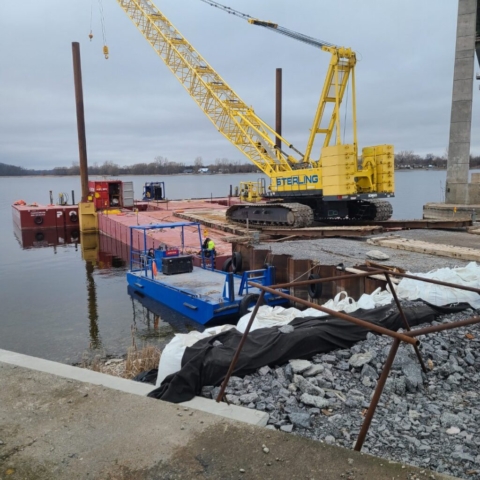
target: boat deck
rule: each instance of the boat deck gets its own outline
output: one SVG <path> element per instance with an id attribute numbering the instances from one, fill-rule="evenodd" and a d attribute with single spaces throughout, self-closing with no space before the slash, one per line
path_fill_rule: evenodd
<path id="1" fill-rule="evenodd" d="M 167 275 L 159 272 L 155 278 L 155 280 L 170 288 L 177 290 L 207 302 L 216 304 L 224 302 L 223 294 L 225 286 L 225 275 L 214 271 L 208 270 L 198 267 L 193 267 L 193 271 L 188 273 L 181 274 Z M 245 295 L 239 295 L 238 292 L 240 287 L 241 279 L 234 276 L 234 289 L 236 298 L 240 299 Z M 151 279 L 150 271 L 146 276 L 144 270 L 133 272 L 133 274 Z M 250 287 L 249 286 L 248 293 L 260 293 L 259 289 Z"/>

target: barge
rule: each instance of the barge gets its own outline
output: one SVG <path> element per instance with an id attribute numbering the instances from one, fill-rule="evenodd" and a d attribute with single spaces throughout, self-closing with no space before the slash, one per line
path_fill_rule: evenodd
<path id="1" fill-rule="evenodd" d="M 275 284 L 275 268 L 269 265 L 265 268 L 245 271 L 241 274 L 215 269 L 215 253 L 208 257 L 208 253 L 202 247 L 202 237 L 199 222 L 178 222 L 152 225 L 130 226 L 130 268 L 127 274 L 127 283 L 136 294 L 146 296 L 167 306 L 200 324 L 215 323 L 223 323 L 246 314 L 257 301 L 260 290 L 249 285 L 250 280 L 262 285 L 269 286 Z M 178 248 L 165 248 L 161 245 L 156 249 L 148 248 L 148 239 L 151 232 L 161 232 L 170 229 L 178 229 L 180 242 Z M 279 296 L 266 293 L 264 299 L 266 305 L 272 306 L 285 305 L 289 302 Z"/>
<path id="2" fill-rule="evenodd" d="M 27 229 L 54 228 L 74 227 L 79 228 L 78 205 L 43 205 L 35 203 L 28 204 L 20 199 L 12 205 L 12 215 L 14 223 L 18 228 L 23 230 Z"/>

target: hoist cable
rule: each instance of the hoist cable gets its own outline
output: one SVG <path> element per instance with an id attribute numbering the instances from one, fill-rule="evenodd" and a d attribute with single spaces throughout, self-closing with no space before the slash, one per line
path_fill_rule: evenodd
<path id="1" fill-rule="evenodd" d="M 95 0 L 92 0 L 91 3 L 91 9 L 90 22 L 90 26 L 89 35 L 90 41 L 92 40 L 93 36 L 93 1 Z"/>
<path id="2" fill-rule="evenodd" d="M 316 39 L 307 35 L 279 26 L 273 22 L 261 21 L 247 14 L 238 11 L 230 7 L 221 4 L 213 0 L 200 0 L 209 5 L 223 10 L 228 13 L 245 19 L 251 23 L 277 32 L 289 37 L 319 48 L 326 47 L 337 47 L 333 44 L 322 40 Z"/>
<path id="3" fill-rule="evenodd" d="M 107 45 L 106 32 L 106 31 L 103 6 L 102 0 L 98 0 L 99 9 L 100 13 L 101 20 L 102 34 L 104 47 L 103 45 L 103 52 L 106 60 L 107 59 L 109 58 L 109 49 Z"/>
<path id="4" fill-rule="evenodd" d="M 102 0 L 98 0 L 99 9 L 100 13 L 101 24 L 103 41 L 104 45 L 107 45 L 106 35 L 106 31 L 104 15 L 103 4 Z"/>

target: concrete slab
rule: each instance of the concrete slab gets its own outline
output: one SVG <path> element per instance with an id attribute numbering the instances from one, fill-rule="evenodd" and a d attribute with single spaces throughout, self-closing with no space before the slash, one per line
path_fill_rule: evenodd
<path id="1" fill-rule="evenodd" d="M 478 238 L 470 233 L 470 231 L 424 230 L 425 231 L 413 230 L 406 230 L 398 233 L 400 236 L 414 240 L 420 240 L 431 243 L 443 245 L 454 245 L 459 247 L 477 249 L 480 253 Z M 475 224 L 468 230 L 476 228 L 474 227 L 480 228 L 480 224 Z"/>
<path id="2" fill-rule="evenodd" d="M 428 203 L 423 206 L 423 219 L 438 220 L 446 219 L 455 220 L 469 220 L 473 218 L 473 220 L 480 219 L 480 204 L 463 204 L 441 203 Z"/>
<path id="3" fill-rule="evenodd" d="M 376 480 L 409 479 L 427 480 L 433 478 L 444 480 L 450 477 L 403 465 L 284 433 L 241 423 L 176 405 L 96 385 L 89 384 L 47 373 L 0 362 L 0 479 L 57 480 L 93 479 L 97 480 L 190 479 L 274 479 L 278 480 L 305 479 L 337 480 L 341 478 L 360 478 Z M 269 448 L 269 453 L 264 453 L 263 446 Z"/>
<path id="4" fill-rule="evenodd" d="M 194 399 L 180 404 L 183 407 L 187 407 L 211 414 L 222 416 L 229 419 L 244 423 L 265 427 L 267 424 L 269 417 L 267 413 L 255 410 L 224 403 L 218 403 L 212 400 L 207 399 L 203 397 L 195 397 Z"/>
<path id="5" fill-rule="evenodd" d="M 77 381 L 106 387 L 127 393 L 143 396 L 145 396 L 153 389 L 151 385 L 144 384 L 90 370 L 51 361 L 18 353 L 0 349 L 0 362 L 54 375 Z"/>
<path id="6" fill-rule="evenodd" d="M 122 392 L 145 397 L 154 387 L 149 384 L 145 384 L 89 370 L 25 355 L 0 349 L 0 362 L 54 375 L 88 384 L 101 386 Z M 184 402 L 180 406 L 190 408 L 253 425 L 266 426 L 268 421 L 268 414 L 263 412 L 242 407 L 220 403 L 201 397 L 196 397 L 188 402 Z"/>

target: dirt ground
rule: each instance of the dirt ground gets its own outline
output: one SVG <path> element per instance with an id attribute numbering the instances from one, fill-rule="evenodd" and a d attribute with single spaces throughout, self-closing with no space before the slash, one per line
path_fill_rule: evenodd
<path id="1" fill-rule="evenodd" d="M 297 436 L 231 421 L 221 417 L 144 397 L 129 394 L 7 364 L 0 364 L 0 480 L 60 480 L 93 479 L 97 480 L 218 479 L 276 479 L 354 480 L 433 479 L 441 480 L 448 477 L 302 438 Z"/>

